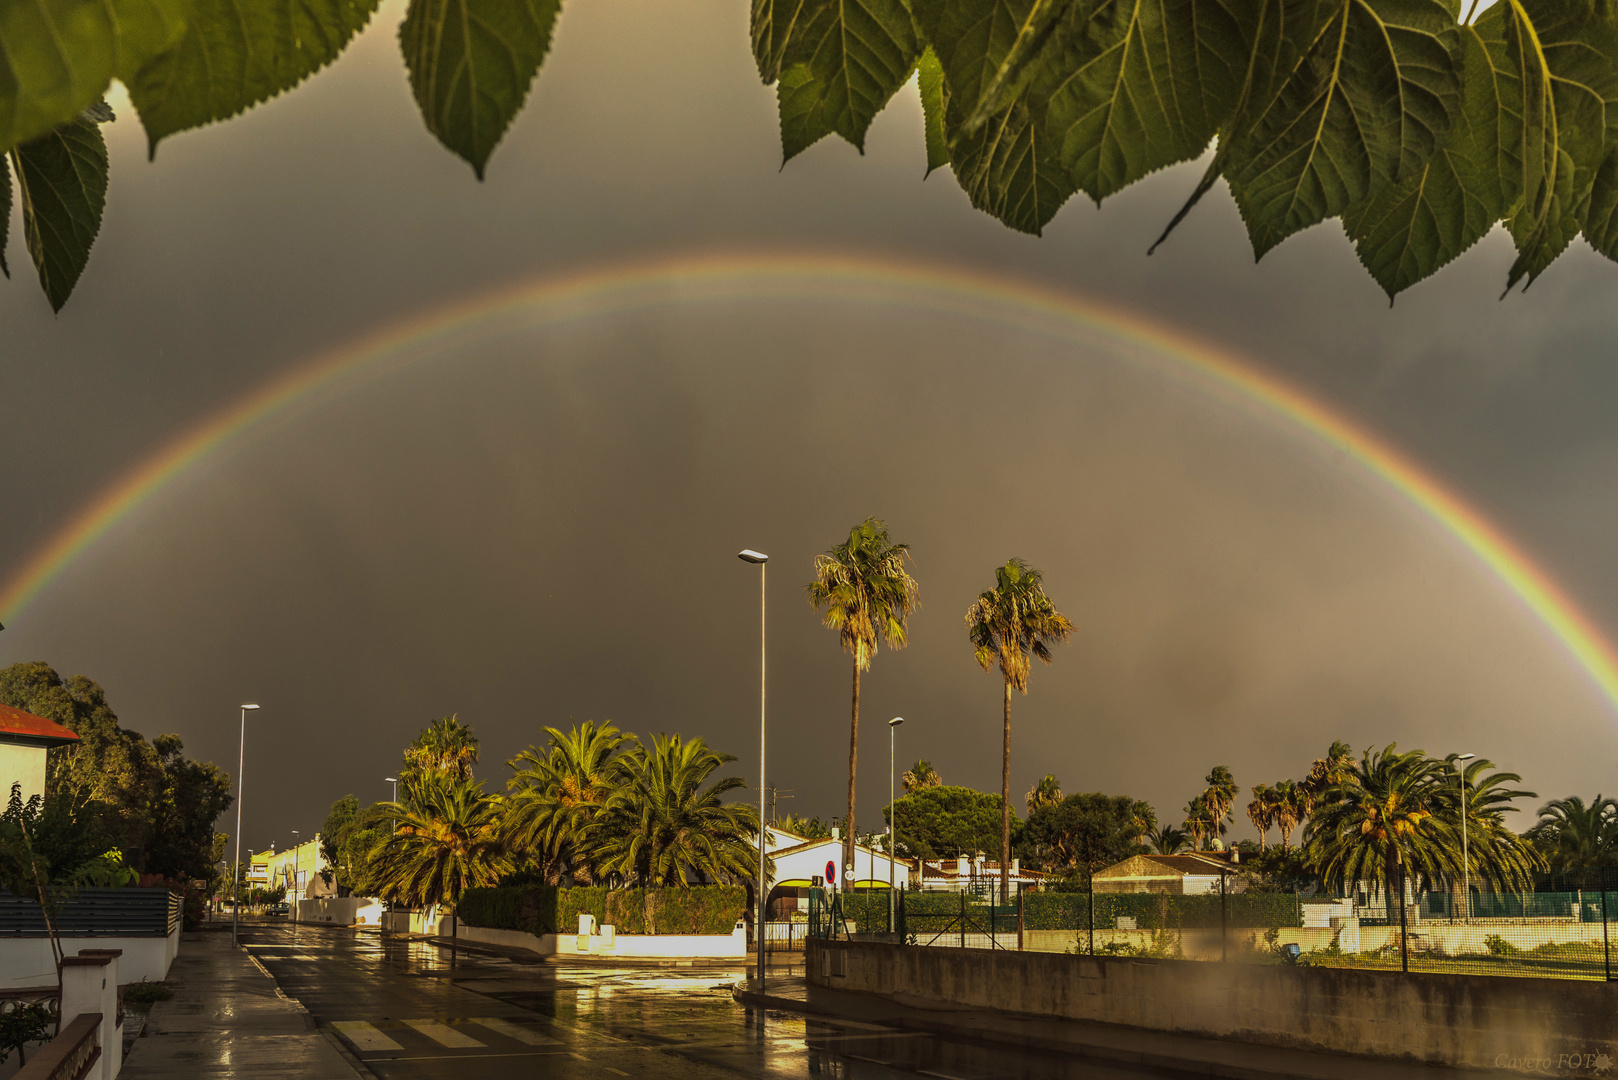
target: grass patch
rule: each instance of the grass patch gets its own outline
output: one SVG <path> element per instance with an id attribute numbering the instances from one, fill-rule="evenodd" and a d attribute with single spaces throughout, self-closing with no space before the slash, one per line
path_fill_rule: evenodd
<path id="1" fill-rule="evenodd" d="M 164 983 L 140 980 L 126 985 L 123 992 L 125 1004 L 146 1004 L 173 999 L 174 991 Z"/>

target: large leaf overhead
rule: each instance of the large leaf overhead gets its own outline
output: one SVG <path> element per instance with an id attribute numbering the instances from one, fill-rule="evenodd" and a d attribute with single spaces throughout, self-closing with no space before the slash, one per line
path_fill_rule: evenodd
<path id="1" fill-rule="evenodd" d="M 968 134 L 960 131 L 952 99 L 945 128 L 950 135 L 952 172 L 974 206 L 1019 231 L 1038 235 L 1074 190 L 1066 170 L 1061 164 L 1049 137 L 1024 104 L 1015 103 Z"/>
<path id="2" fill-rule="evenodd" d="M 450 149 L 469 163 L 481 180 L 488 158 L 520 109 L 548 50 L 561 0 L 413 0 L 400 31 L 400 43 L 409 72 L 412 89 L 428 129 Z"/>
<path id="3" fill-rule="evenodd" d="M 142 68 L 129 83 L 130 96 L 139 113 L 152 150 L 165 136 L 235 115 L 294 86 L 335 59 L 351 39 L 369 20 L 379 0 L 184 0 L 185 31 L 176 45 Z"/>
<path id="4" fill-rule="evenodd" d="M 11 155 L 16 172 L 18 194 L 22 207 L 25 238 L 42 286 L 54 310 L 59 311 L 66 302 L 86 264 L 100 226 L 107 190 L 108 162 L 106 145 L 94 119 L 82 118 L 59 127 L 46 136 L 17 147 Z"/>
<path id="5" fill-rule="evenodd" d="M 777 41 L 774 30 L 761 36 L 755 23 L 755 46 L 764 49 L 756 55 L 761 71 L 779 70 L 778 94 L 784 159 L 789 159 L 827 135 L 835 133 L 863 151 L 865 135 L 870 123 L 913 72 L 921 51 L 909 10 L 902 0 L 807 0 L 791 9 L 772 6 L 770 19 L 790 17 L 790 37 L 782 44 Z"/>
<path id="6" fill-rule="evenodd" d="M 935 54 L 928 48 L 918 62 L 917 72 L 918 90 L 923 110 L 927 174 L 940 167 L 948 165 L 950 159 L 948 142 L 945 130 L 945 118 L 947 102 L 942 68 Z"/>
<path id="7" fill-rule="evenodd" d="M 1459 34 L 1451 11 L 1436 0 L 1339 0 L 1309 50 L 1286 76 L 1276 96 L 1232 142 L 1226 172 L 1256 255 L 1262 256 L 1287 236 L 1340 213 L 1369 194 L 1374 182 L 1396 182 L 1419 171 L 1437 150 L 1460 108 Z"/>
<path id="8" fill-rule="evenodd" d="M 181 0 L 3 0 L 0 4 L 0 151 L 46 134 L 59 125 L 73 122 L 80 112 L 102 96 L 114 76 L 125 78 L 174 43 L 182 28 Z"/>

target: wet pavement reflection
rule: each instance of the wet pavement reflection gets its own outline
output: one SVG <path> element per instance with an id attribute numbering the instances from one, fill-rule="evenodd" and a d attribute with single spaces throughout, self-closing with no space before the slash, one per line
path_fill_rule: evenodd
<path id="1" fill-rule="evenodd" d="M 527 963 L 366 932 L 316 927 L 262 926 L 243 932 L 244 942 L 290 997 L 300 1000 L 321 1027 L 337 1034 L 367 1071 L 384 1080 L 423 1078 L 474 1080 L 511 1077 L 601 1078 L 822 1077 L 861 1080 L 919 1076 L 953 1080 L 1103 1080 L 1180 1075 L 1100 1064 L 1040 1051 L 1022 1051 L 855 1021 L 744 1007 L 732 999 L 729 986 L 743 975 L 742 968 L 656 969 Z"/>

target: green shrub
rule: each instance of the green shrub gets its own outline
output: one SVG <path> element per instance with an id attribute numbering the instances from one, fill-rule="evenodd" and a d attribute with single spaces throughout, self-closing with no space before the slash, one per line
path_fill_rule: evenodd
<path id="1" fill-rule="evenodd" d="M 579 914 L 593 914 L 598 925 L 613 925 L 619 934 L 730 934 L 746 906 L 746 890 L 740 886 L 669 887 L 648 889 L 617 889 L 534 885 L 470 889 L 462 895 L 456 912 L 467 925 L 540 934 L 576 932 Z"/>
<path id="2" fill-rule="evenodd" d="M 1484 942 L 1491 956 L 1508 957 L 1517 955 L 1519 951 L 1516 946 L 1496 933 L 1485 936 Z"/>
<path id="3" fill-rule="evenodd" d="M 162 982 L 150 982 L 143 979 L 124 986 L 123 995 L 125 1003 L 137 1004 L 171 1000 L 174 995 L 173 990 Z"/>

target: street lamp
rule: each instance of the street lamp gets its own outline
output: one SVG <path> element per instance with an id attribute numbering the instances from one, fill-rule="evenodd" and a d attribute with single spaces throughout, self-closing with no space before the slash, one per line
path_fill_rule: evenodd
<path id="1" fill-rule="evenodd" d="M 233 919 L 232 934 L 233 945 L 239 945 L 239 919 L 241 870 L 240 865 L 240 857 L 245 749 L 245 719 L 247 711 L 260 709 L 258 704 L 245 704 L 240 707 L 241 711 L 241 729 L 239 749 L 239 762 L 237 778 L 237 797 L 238 815 L 235 842 L 236 865 L 233 883 Z"/>
<path id="2" fill-rule="evenodd" d="M 767 555 L 751 549 L 745 549 L 737 554 L 743 561 L 758 565 L 760 572 L 760 746 L 757 910 L 755 919 L 756 973 L 760 993 L 765 989 L 766 878 L 765 773 L 766 762 L 765 747 L 765 688 L 766 662 L 765 639 L 765 611 Z"/>
<path id="3" fill-rule="evenodd" d="M 1458 781 L 1460 788 L 1461 803 L 1460 807 L 1463 837 L 1463 891 L 1464 917 L 1469 923 L 1470 909 L 1469 864 L 1469 852 L 1467 838 L 1467 824 L 1468 810 L 1464 770 L 1459 767 L 1459 763 L 1473 759 L 1476 754 L 1467 753 L 1456 756 Z"/>
<path id="4" fill-rule="evenodd" d="M 392 785 L 392 801 L 397 804 L 397 787 L 398 779 L 394 777 L 383 778 Z"/>
<path id="5" fill-rule="evenodd" d="M 895 729 L 905 721 L 902 717 L 894 717 L 888 723 L 890 730 L 890 785 L 888 850 L 890 864 L 889 919 L 889 932 L 893 933 L 896 916 L 895 873 L 894 860 L 896 852 L 896 819 L 894 778 L 895 770 Z"/>

